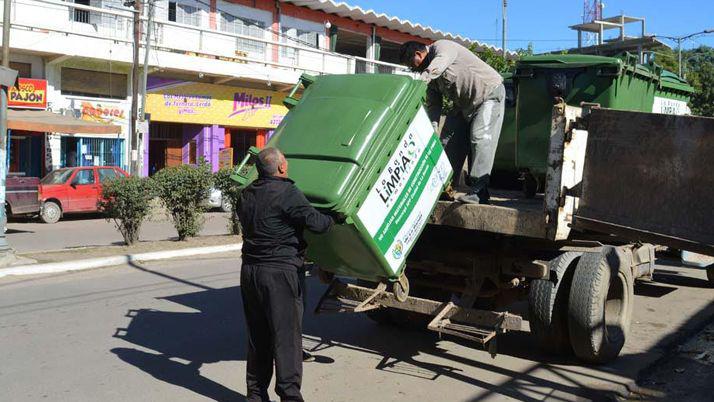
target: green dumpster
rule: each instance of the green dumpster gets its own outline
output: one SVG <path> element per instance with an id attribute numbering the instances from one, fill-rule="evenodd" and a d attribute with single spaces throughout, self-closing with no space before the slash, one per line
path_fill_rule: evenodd
<path id="1" fill-rule="evenodd" d="M 309 245 L 307 257 L 317 263 L 323 270 L 342 275 L 375 281 L 397 279 L 403 271 L 406 258 L 426 224 L 439 196 L 450 181 L 453 171 L 423 106 L 426 88 L 424 83 L 406 76 L 383 74 L 358 74 L 354 75 L 302 76 L 301 81 L 305 89 L 300 99 L 289 96 L 285 102 L 291 109 L 266 145 L 282 150 L 288 160 L 290 176 L 315 208 L 346 216 L 345 222 L 334 227 L 329 233 L 322 235 L 305 234 Z M 255 172 L 243 172 L 245 177 L 255 177 Z"/>
<path id="2" fill-rule="evenodd" d="M 637 64 L 637 56 L 626 54 L 620 57 L 609 57 L 585 55 L 549 55 L 525 57 L 517 63 L 513 79 L 516 85 L 517 101 L 515 116 L 515 141 L 508 131 L 502 131 L 494 170 L 527 171 L 536 176 L 545 175 L 550 134 L 552 106 L 558 98 L 569 104 L 578 105 L 582 102 L 597 103 L 606 108 L 652 112 L 659 102 L 665 110 L 671 110 L 672 104 L 666 100 L 677 100 L 679 107 L 685 106 L 692 92 L 690 87 L 684 81 L 654 64 L 647 65 Z M 504 130 L 509 129 L 509 123 L 504 121 Z"/>
<path id="3" fill-rule="evenodd" d="M 688 103 L 695 90 L 688 84 L 686 80 L 671 72 L 667 71 L 662 71 L 660 82 L 658 88 L 656 89 L 652 112 L 657 113 L 682 115 L 680 114 L 690 114 Z"/>

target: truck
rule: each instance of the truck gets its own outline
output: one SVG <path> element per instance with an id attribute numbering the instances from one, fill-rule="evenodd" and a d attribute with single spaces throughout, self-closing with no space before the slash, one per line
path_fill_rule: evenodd
<path id="1" fill-rule="evenodd" d="M 714 256 L 714 235 L 711 230 L 714 180 L 706 170 L 706 158 L 714 149 L 714 119 L 601 109 L 592 104 L 581 108 L 561 104 L 554 107 L 544 196 L 524 199 L 519 192 L 498 192 L 492 205 L 474 205 L 440 201 L 407 262 L 405 286 L 396 283 L 350 283 L 323 272 L 320 276 L 330 284 L 315 311 L 364 312 L 377 322 L 420 324 L 433 331 L 474 341 L 496 354 L 498 334 L 525 330 L 525 318 L 508 310 L 518 300 L 527 300 L 529 329 L 540 348 L 550 353 L 572 355 L 588 363 L 606 363 L 616 358 L 627 340 L 632 314 L 635 281 L 651 279 L 656 261 L 655 248 L 667 246 Z M 408 296 L 398 299 L 395 287 L 407 288 Z"/>
<path id="2" fill-rule="evenodd" d="M 605 363 L 617 358 L 627 339 L 632 316 L 635 280 L 651 279 L 656 264 L 656 248 L 666 246 L 714 256 L 714 234 L 709 227 L 714 220 L 714 176 L 707 172 L 707 159 L 714 151 L 714 119 L 606 109 L 594 103 L 571 106 L 562 101 L 553 106 L 543 194 L 530 199 L 518 191 L 493 192 L 492 205 L 461 204 L 450 201 L 437 201 L 413 248 L 401 250 L 406 256 L 405 264 L 392 276 L 374 277 L 365 266 L 355 270 L 335 265 L 340 255 L 325 259 L 315 258 L 320 279 L 329 285 L 315 308 L 315 312 L 363 312 L 376 321 L 412 326 L 419 325 L 436 332 L 471 340 L 496 355 L 498 336 L 509 331 L 530 331 L 541 348 L 551 353 L 573 355 L 587 363 Z M 315 164 L 314 147 L 301 146 L 301 154 L 285 154 L 298 170 L 303 163 Z M 326 207 L 326 200 L 311 200 L 311 193 L 330 182 L 315 180 L 305 187 L 307 198 L 317 207 Z M 349 137 L 348 145 L 355 138 L 345 125 L 351 121 L 344 112 L 335 121 L 343 126 L 338 134 Z M 360 248 L 323 241 L 317 249 L 344 247 L 345 252 L 354 254 Z M 305 117 L 290 114 L 276 131 L 276 135 Z M 528 315 L 517 314 L 511 307 L 521 300 L 528 300 Z M 237 169 L 245 184 L 251 176 L 246 169 L 250 154 Z M 317 136 L 330 125 L 311 120 L 309 124 Z M 304 100 L 294 98 L 295 88 L 285 102 L 292 107 Z M 361 92 L 358 99 L 373 104 L 366 92 Z M 381 78 L 380 89 L 391 85 L 389 79 Z M 330 155 L 330 163 L 345 159 L 338 155 Z M 381 121 L 388 121 L 385 113 L 375 113 Z M 267 145 L 281 145 L 279 137 Z M 333 94 L 320 100 L 336 101 Z M 325 104 L 312 110 L 318 115 Z M 332 87 L 342 88 L 331 77 Z M 362 82 L 355 91 L 366 91 Z M 376 169 L 360 167 L 340 170 Z M 400 108 L 395 114 L 408 115 Z M 364 126 L 364 118 L 355 120 Z"/>

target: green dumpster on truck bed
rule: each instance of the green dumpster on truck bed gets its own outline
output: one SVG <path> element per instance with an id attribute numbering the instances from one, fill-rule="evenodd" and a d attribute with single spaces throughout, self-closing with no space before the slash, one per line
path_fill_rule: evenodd
<path id="1" fill-rule="evenodd" d="M 397 279 L 403 270 L 407 256 L 425 226 L 440 195 L 452 176 L 451 166 L 423 106 L 426 90 L 425 83 L 406 76 L 383 74 L 359 74 L 353 75 L 302 76 L 301 81 L 305 89 L 299 101 L 290 95 L 285 102 L 291 109 L 276 130 L 267 145 L 281 150 L 288 159 L 290 176 L 315 208 L 346 216 L 345 223 L 336 225 L 329 233 L 321 235 L 305 234 L 309 245 L 308 258 L 316 262 L 321 269 L 343 275 L 369 280 Z M 243 176 L 254 177 L 256 172 L 248 172 Z"/>
<path id="2" fill-rule="evenodd" d="M 578 105 L 582 102 L 597 103 L 606 108 L 636 111 L 653 112 L 684 113 L 693 90 L 684 80 L 654 64 L 637 64 L 637 57 L 626 53 L 621 57 L 607 57 L 587 55 L 549 55 L 525 57 L 518 62 L 513 77 L 517 99 L 515 115 L 509 117 L 515 121 L 504 120 L 504 130 L 511 130 L 502 133 L 495 161 L 494 171 L 528 171 L 538 176 L 545 175 L 551 124 L 551 111 L 557 97 L 572 105 Z"/>

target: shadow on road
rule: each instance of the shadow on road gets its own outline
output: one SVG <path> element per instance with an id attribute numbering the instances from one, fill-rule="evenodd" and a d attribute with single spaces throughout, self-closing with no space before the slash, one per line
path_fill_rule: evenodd
<path id="1" fill-rule="evenodd" d="M 580 399 L 612 399 L 628 393 L 640 370 L 654 359 L 645 353 L 624 355 L 611 364 L 597 367 L 584 367 L 570 358 L 553 358 L 541 354 L 528 333 L 512 333 L 499 338 L 498 353 L 528 361 L 525 365 L 521 362 L 509 367 L 508 360 L 475 359 L 459 354 L 453 349 L 440 347 L 437 334 L 378 325 L 361 316 L 349 315 L 316 315 L 309 313 L 305 316 L 304 333 L 305 348 L 317 354 L 333 347 L 378 356 L 376 370 L 419 378 L 429 382 L 443 377 L 476 386 L 474 401 L 500 395 L 523 401 L 533 401 L 553 398 L 561 400 Z M 162 298 L 184 307 L 179 311 L 162 311 L 150 309 L 130 310 L 127 315 L 131 320 L 127 328 L 118 328 L 114 336 L 142 348 L 150 349 L 151 353 L 129 348 L 117 348 L 112 350 L 120 359 L 163 381 L 185 388 L 214 400 L 240 399 L 241 395 L 200 375 L 199 369 L 203 364 L 224 361 L 244 361 L 246 337 L 239 286 L 215 289 L 134 264 L 135 269 L 198 288 L 195 292 L 174 295 Z M 663 338 L 656 348 L 664 349 L 712 315 L 713 303 L 688 321 L 691 325 Z M 309 310 L 315 306 L 324 288 L 313 278 L 308 278 Z M 459 368 L 463 366 L 489 372 L 487 377 L 506 377 L 505 381 L 495 383 Z M 449 338 L 463 347 L 479 348 L 472 344 Z M 444 363 L 440 364 L 422 361 L 425 356 Z M 175 358 L 186 360 L 188 364 L 174 362 Z M 326 358 L 323 363 L 332 363 L 331 358 Z"/>
<path id="2" fill-rule="evenodd" d="M 207 378 L 202 376 L 199 371 L 201 363 L 192 362 L 187 364 L 176 362 L 163 355 L 159 355 L 128 348 L 115 348 L 110 351 L 115 354 L 122 360 L 138 368 L 159 380 L 182 387 L 216 401 L 229 401 L 244 400 L 245 396 Z"/>

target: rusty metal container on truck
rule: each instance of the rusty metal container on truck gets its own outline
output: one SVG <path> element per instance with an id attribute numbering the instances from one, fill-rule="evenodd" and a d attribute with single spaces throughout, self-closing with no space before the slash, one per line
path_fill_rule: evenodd
<path id="1" fill-rule="evenodd" d="M 426 90 L 425 84 L 408 76 L 383 74 L 313 76 L 304 75 L 285 103 L 291 109 L 266 145 L 282 150 L 288 160 L 290 177 L 315 208 L 345 217 L 344 223 L 336 225 L 329 233 L 322 235 L 306 234 L 309 258 L 327 272 L 377 282 L 396 281 L 403 272 L 406 258 L 426 224 L 439 197 L 452 177 L 452 170 L 447 157 L 423 106 Z M 255 171 L 243 168 L 238 181 L 245 184 L 255 177 Z M 297 86 L 305 87 L 301 97 L 296 99 Z"/>

